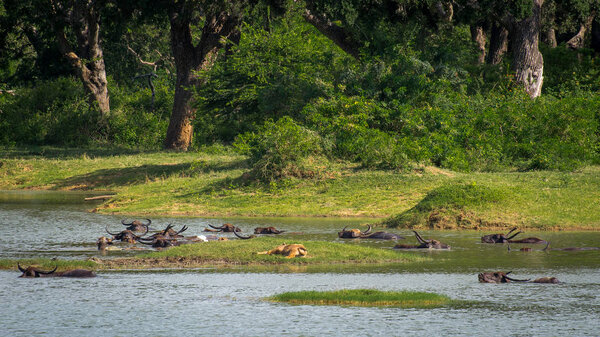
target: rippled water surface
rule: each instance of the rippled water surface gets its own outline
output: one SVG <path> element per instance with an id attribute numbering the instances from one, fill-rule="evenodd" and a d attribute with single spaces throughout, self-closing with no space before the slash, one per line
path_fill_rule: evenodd
<path id="1" fill-rule="evenodd" d="M 427 335 L 514 336 L 600 336 L 600 251 L 543 251 L 540 245 L 513 245 L 511 252 L 505 245 L 480 244 L 481 232 L 423 232 L 425 237 L 434 237 L 453 246 L 452 251 L 414 252 L 432 257 L 430 261 L 413 265 L 396 265 L 383 267 L 336 267 L 327 272 L 300 269 L 297 273 L 255 273 L 240 268 L 227 270 L 204 269 L 180 271 L 114 272 L 101 271 L 95 279 L 42 278 L 38 279 L 20 279 L 18 270 L 0 271 L 0 335 L 13 336 L 45 335 L 50 336 L 301 336 L 395 336 L 421 334 Z M 99 255 L 94 244 L 97 237 L 105 235 L 106 224 L 113 231 L 121 231 L 124 218 L 85 212 L 94 206 L 81 202 L 85 194 L 45 192 L 0 192 L 0 258 L 54 257 L 83 259 Z M 307 290 L 332 290 L 345 288 L 374 288 L 382 290 L 416 290 L 445 294 L 454 299 L 473 301 L 461 306 L 435 309 L 362 308 L 329 306 L 304 306 L 270 303 L 263 298 L 286 291 Z M 239 219 L 151 218 L 158 229 L 171 222 L 177 228 L 187 224 L 189 234 L 200 234 L 208 224 L 234 223 L 249 233 L 254 227 L 270 225 L 293 232 L 285 238 L 312 239 L 339 241 L 335 233 L 345 226 L 355 226 L 367 220 L 317 219 Z M 533 284 L 482 284 L 477 282 L 477 272 L 512 269 L 515 278 L 554 276 L 564 282 L 557 285 Z M 531 232 L 521 236 L 538 236 L 550 241 L 550 247 L 600 246 L 600 233 L 567 232 L 563 233 Z M 351 241 L 345 244 L 363 244 L 389 249 L 394 243 Z M 402 230 L 397 232 L 407 237 L 402 243 L 416 243 L 412 233 Z M 107 257 L 137 253 L 133 251 L 111 252 Z M 517 251 L 524 246 L 535 248 L 532 252 Z"/>

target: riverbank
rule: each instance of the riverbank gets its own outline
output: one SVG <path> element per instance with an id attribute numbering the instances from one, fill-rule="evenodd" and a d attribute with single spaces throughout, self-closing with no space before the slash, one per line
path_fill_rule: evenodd
<path id="1" fill-rule="evenodd" d="M 591 166 L 575 172 L 542 171 L 524 172 L 463 173 L 422 166 L 409 172 L 364 170 L 352 164 L 336 163 L 324 178 L 317 180 L 292 179 L 264 185 L 248 179 L 246 158 L 224 148 L 213 148 L 200 152 L 172 153 L 42 148 L 0 150 L 0 189 L 9 190 L 37 189 L 58 190 L 110 191 L 114 196 L 90 210 L 105 213 L 143 216 L 262 217 L 365 217 L 382 226 L 402 228 L 461 229 L 491 230 L 517 226 L 524 229 L 545 230 L 600 230 L 600 166 Z"/>

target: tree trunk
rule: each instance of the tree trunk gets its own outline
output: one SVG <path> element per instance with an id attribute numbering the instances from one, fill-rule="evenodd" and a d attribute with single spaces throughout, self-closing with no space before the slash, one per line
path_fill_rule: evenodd
<path id="1" fill-rule="evenodd" d="M 502 26 L 494 22 L 491 29 L 491 34 L 490 41 L 489 52 L 487 56 L 487 63 L 495 65 L 501 63 L 504 55 L 508 49 L 508 30 Z"/>
<path id="2" fill-rule="evenodd" d="M 191 20 L 184 1 L 173 6 L 169 14 L 171 29 L 171 46 L 177 70 L 177 76 L 173 108 L 164 144 L 165 149 L 186 151 L 191 144 L 193 132 L 192 120 L 194 115 L 193 98 L 191 88 L 201 84 L 195 72 L 210 69 L 216 59 L 219 50 L 223 45 L 223 38 L 229 38 L 236 33 L 239 23 L 238 17 L 226 12 L 215 13 L 207 15 L 200 40 L 196 46 L 193 45 L 190 26 Z"/>
<path id="3" fill-rule="evenodd" d="M 60 51 L 76 71 L 89 97 L 90 104 L 98 103 L 98 107 L 104 119 L 110 114 L 110 104 L 103 53 L 99 39 L 99 33 L 100 29 L 99 22 L 100 19 L 98 10 L 95 6 L 95 1 L 75 1 L 72 8 L 63 8 L 57 1 L 52 1 L 53 15 L 56 20 L 54 23 Z M 73 30 L 77 38 L 77 53 L 72 49 L 67 39 L 64 28 L 66 23 L 57 21 L 58 17 L 65 17 Z M 63 13 L 68 13 L 67 16 Z"/>
<path id="4" fill-rule="evenodd" d="M 575 49 L 580 49 L 584 47 L 585 37 L 586 32 L 590 29 L 594 20 L 594 15 L 590 15 L 585 22 L 580 25 L 580 28 L 577 34 L 570 39 L 566 44 L 568 48 Z"/>
<path id="5" fill-rule="evenodd" d="M 556 36 L 556 32 L 554 28 L 551 28 L 547 30 L 546 30 L 544 35 L 543 33 L 543 42 L 547 44 L 548 46 L 552 48 L 556 48 L 557 46 L 558 45 Z"/>
<path id="6" fill-rule="evenodd" d="M 515 80 L 522 85 L 531 98 L 535 98 L 540 96 L 543 82 L 543 57 L 539 50 L 540 14 L 543 0 L 533 0 L 532 15 L 522 20 L 513 22 L 511 33 L 513 40 L 513 67 L 515 71 Z"/>
<path id="7" fill-rule="evenodd" d="M 484 30 L 481 25 L 471 25 L 470 28 L 471 36 L 471 40 L 477 44 L 478 54 L 478 65 L 484 64 L 485 60 L 486 52 L 486 35 Z"/>

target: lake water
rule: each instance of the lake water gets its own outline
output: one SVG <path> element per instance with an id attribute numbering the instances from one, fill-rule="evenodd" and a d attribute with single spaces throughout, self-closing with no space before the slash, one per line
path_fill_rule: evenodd
<path id="1" fill-rule="evenodd" d="M 423 231 L 422 236 L 440 239 L 454 248 L 450 251 L 414 252 L 432 257 L 431 261 L 417 264 L 380 267 L 337 266 L 323 273 L 321 268 L 299 268 L 292 272 L 251 272 L 242 268 L 212 269 L 99 272 L 98 277 L 90 279 L 45 278 L 22 279 L 17 269 L 0 272 L 0 335 L 5 336 L 273 336 L 401 336 L 410 334 L 480 336 L 600 336 L 600 251 L 541 251 L 541 245 L 515 245 L 510 252 L 505 245 L 480 244 L 480 237 L 490 232 L 443 232 Z M 47 192 L 0 192 L 0 258 L 24 258 L 39 257 L 81 259 L 100 255 L 95 246 L 96 238 L 105 234 L 105 225 L 114 232 L 122 230 L 121 220 L 134 220 L 121 217 L 85 212 L 94 206 L 81 202 L 87 194 Z M 447 295 L 454 299 L 474 301 L 464 306 L 432 309 L 369 308 L 291 305 L 267 302 L 264 297 L 287 291 L 332 289 L 373 288 L 381 290 L 409 290 L 433 292 Z M 293 232 L 285 238 L 340 241 L 335 233 L 343 227 L 366 223 L 366 219 L 217 219 L 152 217 L 153 225 L 160 229 L 170 222 L 177 228 L 188 225 L 187 235 L 200 234 L 208 224 L 234 223 L 248 234 L 256 226 L 273 226 Z M 536 236 L 551 241 L 550 247 L 600 246 L 600 233 L 563 232 L 559 233 L 531 232 L 519 237 Z M 495 270 L 512 271 L 515 278 L 558 277 L 563 283 L 556 285 L 526 283 L 480 284 L 476 273 Z M 348 240 L 346 244 L 360 244 L 390 249 L 394 243 Z M 104 258 L 135 254 L 135 251 L 110 251 Z M 411 244 L 417 242 L 409 231 L 397 230 L 407 238 L 401 242 Z M 530 252 L 517 251 L 524 246 L 538 250 Z"/>

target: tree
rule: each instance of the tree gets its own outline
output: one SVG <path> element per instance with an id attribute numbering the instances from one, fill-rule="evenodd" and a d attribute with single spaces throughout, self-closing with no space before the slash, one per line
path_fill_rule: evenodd
<path id="1" fill-rule="evenodd" d="M 91 104 L 97 103 L 100 112 L 105 118 L 110 112 L 110 104 L 103 53 L 100 43 L 100 11 L 103 1 L 84 0 L 76 0 L 66 1 L 50 0 L 50 17 L 60 51 L 77 73 L 89 97 Z M 76 42 L 74 48 L 67 34 L 67 27 L 71 30 Z"/>
<path id="2" fill-rule="evenodd" d="M 219 50 L 225 46 L 227 39 L 231 39 L 236 35 L 240 21 L 240 16 L 236 12 L 236 8 L 230 3 L 224 6 L 209 1 L 200 6 L 196 2 L 183 0 L 170 4 L 168 12 L 171 29 L 171 45 L 176 67 L 176 84 L 173 108 L 164 144 L 164 148 L 186 151 L 191 144 L 193 132 L 192 120 L 194 113 L 192 98 L 192 92 L 188 89 L 194 86 L 203 85 L 196 72 L 210 69 L 218 56 Z M 191 25 L 203 19 L 203 27 L 198 42 L 194 45 L 192 36 Z"/>

